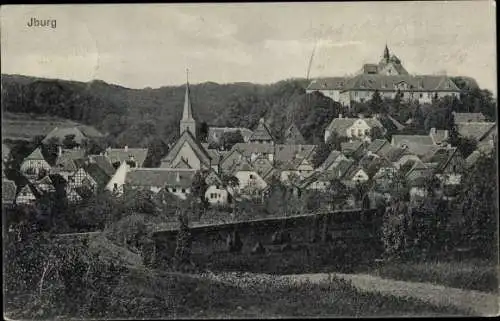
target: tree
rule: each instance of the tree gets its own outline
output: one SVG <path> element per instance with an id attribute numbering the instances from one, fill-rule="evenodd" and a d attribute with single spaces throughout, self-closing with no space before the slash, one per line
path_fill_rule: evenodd
<path id="1" fill-rule="evenodd" d="M 200 125 L 199 130 L 198 136 L 200 141 L 203 142 L 207 142 L 208 135 L 209 131 L 209 127 L 207 123 L 203 121 Z"/>
<path id="2" fill-rule="evenodd" d="M 75 137 L 77 137 L 73 134 L 67 134 L 69 135 L 65 135 L 64 140 L 63 138 L 62 145 L 67 149 L 72 149 L 78 145 L 75 140 Z"/>
<path id="3" fill-rule="evenodd" d="M 222 137 L 221 136 L 219 146 L 221 146 L 223 150 L 229 150 L 237 143 L 243 143 L 244 139 L 241 133 L 242 132 L 238 130 L 236 131 L 223 132 Z"/>
<path id="4" fill-rule="evenodd" d="M 320 143 L 317 148 L 312 161 L 314 166 L 317 167 L 321 165 L 327 158 L 331 152 L 331 151 L 335 150 L 340 151 L 341 149 L 341 144 L 348 141 L 347 137 L 340 136 L 337 132 L 332 132 L 328 139 L 326 143 Z"/>
<path id="5" fill-rule="evenodd" d="M 198 171 L 195 175 L 193 179 L 191 187 L 192 195 L 197 201 L 199 201 L 202 206 L 204 210 L 208 207 L 208 202 L 205 196 L 206 190 L 208 189 L 208 185 L 206 182 L 207 173 L 203 171 Z"/>
<path id="6" fill-rule="evenodd" d="M 330 183 L 328 187 L 328 193 L 330 196 L 330 205 L 333 210 L 335 210 L 342 209 L 345 205 L 347 203 L 347 199 L 349 195 L 349 192 L 347 188 L 341 181 L 337 179 L 333 179 Z"/>
<path id="7" fill-rule="evenodd" d="M 375 90 L 369 103 L 370 108 L 373 113 L 380 113 L 384 114 L 387 113 L 386 106 L 385 106 L 379 91 Z"/>
<path id="8" fill-rule="evenodd" d="M 464 137 L 456 135 L 455 136 L 451 136 L 447 141 L 451 146 L 457 147 L 458 150 L 464 158 L 466 158 L 476 150 L 478 145 L 477 141 L 473 138 L 469 137 Z"/>
<path id="9" fill-rule="evenodd" d="M 192 238 L 191 233 L 189 229 L 188 222 L 188 217 L 183 211 L 179 211 L 178 215 L 179 229 L 177 235 L 177 243 L 174 256 L 174 267 L 181 268 L 185 266 L 186 264 L 191 263 L 190 258 L 191 252 Z"/>

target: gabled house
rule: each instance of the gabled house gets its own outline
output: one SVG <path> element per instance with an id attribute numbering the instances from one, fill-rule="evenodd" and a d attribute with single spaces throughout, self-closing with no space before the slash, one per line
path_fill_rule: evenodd
<path id="1" fill-rule="evenodd" d="M 88 197 L 105 189 L 114 173 L 109 167 L 110 163 L 106 164 L 105 160 L 98 161 L 98 155 L 91 156 L 87 159 L 83 160 L 76 160 L 76 162 L 78 169 L 74 174 L 68 177 L 68 182 L 69 188 L 73 189 L 81 196 Z"/>
<path id="2" fill-rule="evenodd" d="M 230 172 L 232 168 L 233 168 L 239 163 L 243 161 L 246 161 L 246 158 L 238 149 L 234 148 L 233 149 L 223 156 L 223 158 L 219 163 L 219 173 L 221 172 L 225 173 Z"/>
<path id="3" fill-rule="evenodd" d="M 234 176 L 239 180 L 239 185 L 237 189 L 238 193 L 242 196 L 253 198 L 260 197 L 262 192 L 267 188 L 268 184 L 264 178 L 260 176 L 257 170 L 250 165 L 246 163 L 247 164 L 238 164 L 233 170 Z"/>
<path id="4" fill-rule="evenodd" d="M 85 157 L 85 152 L 83 149 L 79 149 L 63 150 L 59 145 L 58 150 L 58 155 L 55 164 L 51 170 L 51 174 L 58 174 L 66 179 L 73 174 L 78 170 L 78 168 L 75 162 L 77 160 L 83 160 Z"/>
<path id="5" fill-rule="evenodd" d="M 323 171 L 327 171 L 332 169 L 333 168 L 340 162 L 348 159 L 342 152 L 334 150 L 333 149 L 327 158 L 319 168 L 319 170 Z"/>
<path id="6" fill-rule="evenodd" d="M 125 145 L 123 149 L 113 148 L 107 148 L 102 156 L 106 156 L 114 167 L 117 168 L 124 162 L 128 164 L 130 168 L 139 168 L 144 166 L 144 162 L 147 156 L 148 152 L 148 148 L 130 148 Z"/>
<path id="7" fill-rule="evenodd" d="M 347 157 L 358 159 L 362 157 L 365 150 L 364 143 L 358 140 L 352 140 L 354 141 L 346 142 L 342 142 L 341 145 L 341 152 Z"/>
<path id="8" fill-rule="evenodd" d="M 45 138 L 41 142 L 45 144 L 49 142 L 54 139 L 57 139 L 59 143 L 63 143 L 66 136 L 74 136 L 73 140 L 78 146 L 82 146 L 86 141 L 93 140 L 100 140 L 105 136 L 93 127 L 86 125 L 76 125 L 71 127 L 57 127 L 47 134 Z"/>
<path id="9" fill-rule="evenodd" d="M 190 131 L 185 130 L 182 134 L 180 138 L 168 152 L 166 156 L 162 158 L 160 168 L 173 168 L 178 165 L 179 162 L 186 162 L 192 169 L 199 170 L 204 170 L 212 168 L 212 160 L 207 151 L 195 138 Z"/>
<path id="10" fill-rule="evenodd" d="M 273 165 L 278 167 L 283 164 L 291 162 L 297 159 L 307 159 L 309 162 L 313 159 L 316 147 L 316 145 L 311 145 L 289 144 L 276 144 L 274 150 Z"/>
<path id="11" fill-rule="evenodd" d="M 438 165 L 436 166 L 434 174 L 435 172 L 436 177 L 440 179 L 443 185 L 456 185 L 460 183 L 463 172 L 464 173 L 466 166 L 465 160 L 458 150 L 455 148 L 442 148 L 437 151 L 423 158 L 423 161 L 427 163 L 434 163 Z"/>
<path id="12" fill-rule="evenodd" d="M 410 152 L 418 156 L 423 156 L 437 150 L 441 148 L 440 146 L 436 146 L 432 138 L 428 135 L 393 135 L 391 145 L 395 147 L 406 149 Z"/>
<path id="13" fill-rule="evenodd" d="M 274 163 L 275 150 L 276 146 L 272 144 L 264 143 L 253 143 L 238 143 L 233 146 L 231 151 L 236 150 L 238 151 L 246 158 L 251 162 L 260 157 L 264 157 Z"/>
<path id="14" fill-rule="evenodd" d="M 21 165 L 20 170 L 22 174 L 31 179 L 33 178 L 40 177 L 40 175 L 47 174 L 51 171 L 51 165 L 47 161 L 43 155 L 40 147 L 37 147 L 33 152 L 24 159 Z"/>
<path id="15" fill-rule="evenodd" d="M 284 144 L 289 145 L 305 145 L 306 143 L 304 138 L 297 126 L 295 124 L 291 124 L 285 131 L 284 136 Z"/>
<path id="16" fill-rule="evenodd" d="M 268 144 L 274 144 L 274 139 L 272 135 L 263 118 L 262 117 L 259 121 L 257 128 L 253 131 L 252 135 L 249 138 L 249 142 L 251 143 Z"/>
<path id="17" fill-rule="evenodd" d="M 232 201 L 232 196 L 230 192 L 231 188 L 226 187 L 221 179 L 215 171 L 211 170 L 206 177 L 205 181 L 208 187 L 205 193 L 205 197 L 210 204 L 215 205 L 226 205 Z"/>
<path id="18" fill-rule="evenodd" d="M 186 199 L 191 192 L 192 184 L 197 170 L 193 169 L 156 168 L 133 168 L 127 174 L 124 189 L 138 190 L 137 189 L 150 191 L 156 193 L 163 189 L 182 199 Z"/>
<path id="19" fill-rule="evenodd" d="M 219 144 L 221 139 L 225 133 L 234 132 L 240 131 L 239 132 L 241 133 L 244 142 L 248 142 L 253 133 L 253 131 L 249 129 L 245 128 L 231 127 L 209 127 L 207 139 L 208 144 Z"/>
<path id="20" fill-rule="evenodd" d="M 40 194 L 36 189 L 31 183 L 29 183 L 25 185 L 17 188 L 17 191 L 15 203 L 17 205 L 27 205 L 34 204 L 40 196 Z"/>
<path id="21" fill-rule="evenodd" d="M 334 118 L 325 130 L 324 141 L 327 142 L 333 132 L 334 133 L 341 137 L 345 137 L 355 139 L 371 141 L 371 134 L 372 129 L 376 128 L 380 130 L 382 134 L 385 134 L 387 130 L 385 128 L 382 124 L 376 117 L 370 118 L 349 118 L 345 117 L 341 114 L 339 114 L 338 118 Z"/>

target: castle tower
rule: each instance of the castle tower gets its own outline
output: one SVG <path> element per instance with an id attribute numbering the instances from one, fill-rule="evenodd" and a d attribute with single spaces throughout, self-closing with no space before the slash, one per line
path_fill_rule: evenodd
<path id="1" fill-rule="evenodd" d="M 193 116 L 193 113 L 190 98 L 189 89 L 188 70 L 186 70 L 187 76 L 187 78 L 185 96 L 183 111 L 182 118 L 180 122 L 180 135 L 182 135 L 184 131 L 189 130 L 192 135 L 196 138 L 196 122 Z"/>

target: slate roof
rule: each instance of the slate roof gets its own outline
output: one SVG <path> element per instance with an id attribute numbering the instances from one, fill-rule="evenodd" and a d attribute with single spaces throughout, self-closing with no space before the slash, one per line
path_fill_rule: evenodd
<path id="1" fill-rule="evenodd" d="M 13 180 L 2 179 L 2 203 L 12 203 L 15 201 L 16 197 L 16 192 L 17 188 Z"/>
<path id="2" fill-rule="evenodd" d="M 398 75 L 366 74 L 361 74 L 350 78 L 343 90 L 346 91 L 354 90 L 358 91 L 367 90 L 372 91 L 377 90 L 382 92 L 385 91 L 393 91 L 397 90 L 397 85 L 403 82 L 407 83 L 412 88 L 407 90 L 400 90 L 403 92 L 407 91 L 420 92 L 438 91 L 457 92 L 461 91 L 449 77 L 441 75 Z"/>
<path id="3" fill-rule="evenodd" d="M 243 137 L 244 142 L 247 142 L 253 133 L 253 131 L 249 129 L 245 128 L 233 127 L 209 127 L 208 134 L 208 140 L 211 141 L 217 141 L 222 137 L 223 133 L 228 132 L 234 132 L 239 130 L 241 133 Z"/>
<path id="4" fill-rule="evenodd" d="M 496 131 L 496 123 L 490 122 L 464 122 L 460 123 L 456 123 L 458 133 L 464 137 L 469 137 L 473 138 L 478 142 L 488 136 L 491 132 Z"/>
<path id="5" fill-rule="evenodd" d="M 295 124 L 291 124 L 285 131 L 284 136 L 284 143 L 287 144 L 306 144 L 305 140 L 303 136 L 298 128 Z"/>
<path id="6" fill-rule="evenodd" d="M 41 151 L 41 148 L 39 147 L 37 147 L 32 153 L 25 158 L 25 160 L 45 160 L 45 159 Z"/>
<path id="7" fill-rule="evenodd" d="M 184 131 L 173 147 L 169 151 L 166 156 L 163 157 L 161 161 L 171 163 L 177 155 L 186 141 L 189 144 L 201 162 L 208 166 L 210 165 L 211 159 L 207 151 L 193 136 L 189 131 Z"/>
<path id="8" fill-rule="evenodd" d="M 121 149 L 107 148 L 104 154 L 108 157 L 112 164 L 117 162 L 121 163 L 129 160 L 131 155 L 133 156 L 138 168 L 139 167 L 142 167 L 147 156 L 148 152 L 148 148 L 129 148 L 128 147 L 126 151 L 125 148 Z"/>
<path id="9" fill-rule="evenodd" d="M 335 132 L 341 135 L 345 135 L 348 128 L 352 126 L 355 122 L 361 119 L 367 123 L 367 125 L 373 128 L 376 127 L 384 129 L 384 127 L 378 119 L 374 118 L 351 118 L 343 117 L 341 118 L 334 118 L 327 127 L 326 130 L 331 132 Z"/>
<path id="10" fill-rule="evenodd" d="M 313 80 L 311 82 L 307 88 L 307 90 L 339 90 L 343 89 L 348 79 L 349 78 L 343 77 L 331 77 L 329 78 L 321 78 Z"/>
<path id="11" fill-rule="evenodd" d="M 125 184 L 133 186 L 154 187 L 177 187 L 186 188 L 191 187 L 193 180 L 197 170 L 191 169 L 151 168 L 135 168 L 128 172 L 125 182 Z"/>
<path id="12" fill-rule="evenodd" d="M 257 127 L 253 132 L 249 139 L 250 142 L 258 140 L 268 141 L 272 141 L 274 140 L 271 134 L 271 132 L 267 126 L 264 121 L 264 119 L 260 119 Z"/>
<path id="13" fill-rule="evenodd" d="M 481 113 L 459 113 L 453 112 L 454 118 L 455 123 L 470 122 L 482 122 L 486 121 L 486 117 Z"/>

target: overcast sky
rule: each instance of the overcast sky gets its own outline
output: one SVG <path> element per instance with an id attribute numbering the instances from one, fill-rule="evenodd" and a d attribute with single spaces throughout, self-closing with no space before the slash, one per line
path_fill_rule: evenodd
<path id="1" fill-rule="evenodd" d="M 340 76 L 356 72 L 363 63 L 376 62 L 380 60 L 385 44 L 400 58 L 408 71 L 417 74 L 433 74 L 445 71 L 450 75 L 466 75 L 476 78 L 481 86 L 496 92 L 496 60 L 495 7 L 492 1 L 455 2 L 381 2 L 238 4 L 134 4 L 1 6 L 1 73 L 18 74 L 85 81 L 98 79 L 132 88 L 156 87 L 183 84 L 186 78 L 185 69 L 190 68 L 190 83 L 210 81 L 224 83 L 242 81 L 267 83 L 293 77 L 305 77 L 309 60 L 315 43 L 317 47 L 309 77 Z M 56 29 L 26 27 L 32 17 L 40 19 L 56 19 Z"/>

